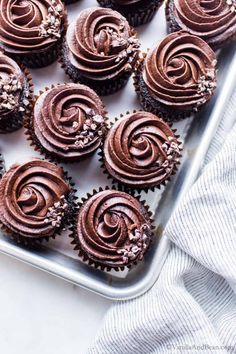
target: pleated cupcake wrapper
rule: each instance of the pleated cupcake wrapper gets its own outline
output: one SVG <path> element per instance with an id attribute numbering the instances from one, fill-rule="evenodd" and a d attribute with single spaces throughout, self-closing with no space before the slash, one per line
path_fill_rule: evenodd
<path id="1" fill-rule="evenodd" d="M 58 60 L 62 68 L 65 72 L 72 82 L 79 82 L 88 86 L 94 90 L 98 95 L 103 96 L 107 96 L 115 93 L 119 91 L 127 84 L 128 80 L 132 74 L 132 71 L 125 72 L 120 76 L 112 80 L 102 81 L 101 82 L 97 81 L 87 78 L 81 74 L 78 69 L 71 64 L 68 58 L 67 51 L 68 53 L 68 49 L 65 39 L 61 45 L 59 51 L 59 58 Z"/>
<path id="2" fill-rule="evenodd" d="M 64 177 L 65 179 L 70 186 L 71 190 L 66 200 L 69 206 L 65 213 L 59 228 L 57 228 L 54 234 L 50 236 L 45 236 L 37 238 L 30 238 L 19 234 L 15 232 L 10 229 L 0 220 L 0 228 L 5 236 L 16 242 L 21 245 L 29 247 L 36 247 L 44 241 L 49 241 L 50 239 L 54 239 L 61 236 L 63 231 L 69 230 L 74 220 L 74 215 L 77 201 L 75 185 L 71 178 L 68 174 L 68 172 L 64 170 L 61 166 L 53 161 L 49 160 L 49 162 L 52 162 L 63 169 Z M 42 159 L 45 160 L 47 159 Z M 1 174 L 0 177 L 1 179 Z"/>
<path id="3" fill-rule="evenodd" d="M 165 11 L 167 27 L 168 33 L 176 32 L 181 30 L 185 30 L 186 32 L 186 28 L 181 28 L 176 21 L 173 12 L 172 14 L 173 2 L 175 1 L 171 0 L 167 0 L 166 3 Z M 212 45 L 208 43 L 214 51 L 215 51 L 232 42 L 236 39 L 236 32 L 235 32 L 228 38 L 218 42 L 216 45 Z"/>
<path id="4" fill-rule="evenodd" d="M 157 115 L 167 122 L 169 123 L 172 122 L 179 121 L 190 116 L 197 113 L 193 109 L 190 111 L 181 111 L 177 112 L 177 110 L 171 109 L 167 106 L 152 98 L 143 80 L 142 75 L 143 68 L 145 60 L 147 53 L 142 53 L 138 61 L 136 66 L 135 71 L 133 78 L 134 87 L 140 102 L 141 106 L 147 111 Z M 200 107 L 198 111 L 200 111 Z"/>
<path id="5" fill-rule="evenodd" d="M 104 264 L 90 258 L 88 253 L 83 249 L 78 237 L 77 230 L 77 225 L 78 215 L 82 206 L 92 197 L 100 192 L 113 189 L 113 190 L 122 191 L 115 186 L 110 187 L 106 186 L 105 188 L 100 187 L 98 190 L 94 189 L 91 193 L 87 193 L 86 197 L 82 197 L 80 202 L 77 203 L 77 211 L 74 215 L 74 221 L 73 226 L 70 228 L 71 234 L 68 236 L 73 239 L 71 243 L 74 247 L 74 251 L 78 251 L 78 255 L 81 260 L 90 266 L 103 271 L 109 271 L 113 270 L 117 271 L 123 271 L 132 267 L 143 261 L 136 259 L 130 264 L 122 266 L 112 266 Z M 147 252 L 150 245 L 154 236 L 153 230 L 155 229 L 154 222 L 150 209 L 145 200 L 141 200 L 141 195 L 136 193 L 132 191 L 126 192 L 131 195 L 137 199 L 143 206 L 146 210 L 150 221 L 150 225 L 152 232 L 152 236 L 150 242 L 146 251 Z M 145 253 L 144 255 L 145 258 Z"/>
<path id="6" fill-rule="evenodd" d="M 65 5 L 68 5 L 78 2 L 78 0 L 62 0 Z"/>
<path id="7" fill-rule="evenodd" d="M 6 170 L 4 157 L 3 156 L 1 152 L 0 155 L 0 179 L 1 179 Z"/>
<path id="8" fill-rule="evenodd" d="M 55 44 L 54 44 L 40 52 L 33 52 L 33 51 L 29 54 L 16 54 L 9 52 L 6 49 L 6 53 L 11 57 L 18 62 L 23 64 L 27 67 L 34 69 L 41 68 L 49 65 L 56 61 L 58 57 L 59 49 L 61 43 L 66 32 L 68 26 L 68 22 L 67 13 L 65 15 L 65 20 L 63 24 L 63 26 L 61 30 L 61 38 L 58 39 Z"/>
<path id="9" fill-rule="evenodd" d="M 48 151 L 43 147 L 35 134 L 33 126 L 33 122 L 34 106 L 33 108 L 30 115 L 25 118 L 23 123 L 25 131 L 26 138 L 29 142 L 30 146 L 35 150 L 33 151 L 39 152 L 41 156 L 52 161 L 52 162 L 73 163 L 82 161 L 88 158 L 93 155 L 96 151 L 96 150 L 92 151 L 89 155 L 79 157 L 72 160 L 68 160 L 67 157 L 59 157 Z M 47 91 L 51 90 L 53 88 L 64 84 L 62 83 L 57 83 L 59 84 L 52 85 L 48 87 L 45 87 L 44 90 L 40 90 L 38 95 L 34 95 L 34 104 L 35 104 L 37 100 L 41 95 Z M 109 120 L 107 111 L 104 103 L 102 101 L 105 112 L 104 120 L 105 118 L 105 129 L 106 131 L 102 140 L 101 139 L 101 144 L 103 143 L 103 139 L 104 139 L 107 133 L 106 133 L 108 129 L 108 122 Z M 66 84 L 68 83 L 63 83 Z"/>
<path id="10" fill-rule="evenodd" d="M 23 55 L 25 54 L 19 55 L 11 55 L 10 53 L 8 54 L 17 61 L 17 62 L 22 63 L 26 66 L 33 69 L 41 68 L 49 65 L 56 61 L 58 54 L 58 45 L 56 44 L 46 49 L 44 52 L 40 53 L 32 53 L 29 55 Z"/>
<path id="11" fill-rule="evenodd" d="M 22 128 L 23 124 L 23 120 L 31 115 L 32 105 L 33 105 L 34 93 L 34 86 L 33 82 L 32 77 L 29 71 L 25 66 L 21 64 L 20 67 L 23 73 L 24 73 L 25 79 L 27 84 L 25 89 L 27 89 L 29 93 L 28 97 L 24 97 L 24 90 L 23 93 L 22 102 L 24 98 L 25 98 L 29 101 L 29 105 L 25 106 L 25 111 L 23 112 L 17 112 L 9 118 L 8 117 L 4 119 L 0 119 L 0 134 L 10 133 L 19 129 Z"/>
<path id="12" fill-rule="evenodd" d="M 137 8 L 137 5 L 134 11 L 122 11 L 122 9 L 118 6 L 114 6 L 111 2 L 111 0 L 98 0 L 98 1 L 101 6 L 111 8 L 121 13 L 126 17 L 128 21 L 131 26 L 136 27 L 147 23 L 150 22 L 163 2 L 163 0 L 150 0 L 150 5 L 147 6 L 149 7 L 141 8 Z"/>
<path id="13" fill-rule="evenodd" d="M 125 192 L 129 193 L 132 191 L 139 193 L 143 191 L 146 193 L 149 191 L 153 192 L 164 187 L 171 181 L 171 177 L 175 175 L 181 162 L 177 162 L 174 167 L 170 175 L 167 179 L 163 181 L 159 184 L 155 186 L 149 187 L 138 187 L 130 186 L 124 183 L 123 183 L 110 174 L 106 167 L 105 163 L 104 148 L 104 143 L 99 149 L 98 156 L 99 154 L 99 161 L 104 174 L 108 177 L 107 178 L 111 180 L 113 185 L 117 186 L 118 189 Z M 177 140 L 179 146 L 180 154 L 178 158 L 181 160 L 182 156 L 181 151 L 183 150 L 181 146 L 182 146 L 182 142 L 178 139 L 181 137 L 175 133 L 177 133 L 177 129 L 172 129 L 173 123 L 168 123 L 169 126 L 174 134 L 174 135 Z M 128 110 L 124 116 L 124 114 L 120 114 L 120 118 L 116 117 L 114 122 L 116 122 L 122 118 L 126 115 L 129 115 L 130 113 Z M 114 123 L 112 121 L 110 124 L 110 128 L 109 130 L 113 128 Z M 136 113 L 138 111 L 133 109 L 132 113 Z M 143 110 L 138 110 L 141 111 Z"/>
<path id="14" fill-rule="evenodd" d="M 172 2 L 171 0 L 166 0 L 165 12 L 167 28 L 168 33 L 176 32 L 181 30 L 181 29 L 178 25 L 174 18 L 171 14 L 171 10 Z"/>

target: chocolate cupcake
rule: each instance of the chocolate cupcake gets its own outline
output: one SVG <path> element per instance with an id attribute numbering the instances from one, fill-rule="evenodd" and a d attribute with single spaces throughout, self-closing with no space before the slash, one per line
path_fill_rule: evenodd
<path id="1" fill-rule="evenodd" d="M 126 17 L 131 26 L 138 26 L 146 23 L 150 21 L 154 16 L 156 12 L 163 2 L 165 0 L 97 0 L 100 5 L 104 7 L 111 8 L 119 12 Z"/>
<path id="2" fill-rule="evenodd" d="M 216 66 L 217 62 L 215 54 L 208 44 L 199 38 L 182 31 L 170 34 L 166 37 L 139 62 L 134 80 L 135 87 L 141 104 L 145 110 L 152 112 L 168 120 L 174 121 L 189 116 L 192 112 L 196 112 L 205 104 L 209 101 L 213 94 L 216 86 Z"/>
<path id="3" fill-rule="evenodd" d="M 79 255 L 84 261 L 88 261 L 90 265 L 108 270 L 112 269 L 119 270 L 137 263 L 138 261 L 142 260 L 152 237 L 152 225 L 151 214 L 144 202 L 140 202 L 140 200 L 127 193 L 115 190 L 104 190 L 100 189 L 99 192 L 94 191 L 93 195 L 88 195 L 88 199 L 82 204 L 76 217 L 73 237 L 74 237 L 75 250 L 79 250 Z"/>
<path id="4" fill-rule="evenodd" d="M 28 116 L 32 107 L 33 93 L 33 85 L 31 76 L 28 70 L 22 66 L 21 67 L 12 59 L 5 55 L 0 50 L 0 133 L 5 133 L 14 131 L 22 127 L 22 122 L 24 117 Z"/>
<path id="5" fill-rule="evenodd" d="M 65 225 L 72 211 L 73 199 L 72 189 L 62 169 L 50 162 L 38 159 L 34 159 L 22 164 L 15 164 L 5 173 L 0 181 L 0 218 L 1 228 L 12 238 L 18 242 L 26 244 L 31 244 L 36 241 L 51 237 L 55 237 Z"/>
<path id="6" fill-rule="evenodd" d="M 165 184 L 176 171 L 179 163 L 180 155 L 180 143 L 168 124 L 156 116 L 151 113 L 141 111 L 135 112 L 117 120 L 110 130 L 105 140 L 102 157 L 102 161 L 106 171 L 115 181 L 122 185 L 135 189 L 140 189 L 147 190 L 150 188 L 158 187 Z"/>
<path id="7" fill-rule="evenodd" d="M 23 1 L 15 0 L 0 0 L 0 45 L 8 55 L 12 56 L 13 58 L 29 67 L 34 68 L 42 67 L 48 65 L 57 59 L 58 47 L 65 29 L 67 16 L 64 6 L 60 0 L 27 0 Z"/>
<path id="8" fill-rule="evenodd" d="M 61 63 L 66 72 L 74 82 L 81 82 L 93 88 L 98 94 L 103 95 L 111 94 L 122 88 L 126 83 L 131 73 L 138 58 L 139 48 L 139 42 L 134 31 L 129 25 L 126 19 L 117 12 L 109 9 L 95 7 L 86 9 L 81 12 L 75 23 L 69 25 L 66 37 L 61 50 Z"/>
<path id="9" fill-rule="evenodd" d="M 209 45 L 215 49 L 219 48 L 236 37 L 236 0 L 214 0 L 208 1 L 176 0 L 168 0 L 166 6 L 166 17 L 169 31 L 173 32 L 181 30 L 187 31 L 191 34 L 199 37 L 206 41 Z"/>
<path id="10" fill-rule="evenodd" d="M 72 83 L 66 83 L 57 85 L 46 89 L 36 100 L 33 111 L 32 117 L 25 120 L 26 133 L 33 144 L 35 149 L 40 151 L 43 155 L 67 162 L 71 162 L 78 161 L 92 154 L 101 144 L 106 131 L 106 114 L 103 103 L 96 93 L 91 89 L 84 85 Z"/>

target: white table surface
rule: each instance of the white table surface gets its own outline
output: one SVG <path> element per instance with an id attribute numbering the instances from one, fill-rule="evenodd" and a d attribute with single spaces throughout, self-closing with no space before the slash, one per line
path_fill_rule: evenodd
<path id="1" fill-rule="evenodd" d="M 0 254 L 0 352 L 3 354 L 74 354 L 85 354 L 95 335 L 102 321 L 103 316 L 111 304 L 111 301 L 75 286 L 62 280 L 9 257 L 4 255 Z"/>
<path id="2" fill-rule="evenodd" d="M 46 273 L 31 267 L 7 256 L 0 254 L 0 353 L 5 354 L 75 354 L 85 354 L 101 324 L 104 315 L 112 302 L 107 300 Z M 15 133 L 1 136 L 0 147 L 5 155 L 7 169 L 14 162 L 24 155 L 30 156 L 37 155 L 29 146 L 24 137 L 23 130 Z M 114 117 L 129 110 L 139 107 L 137 99 L 132 86 L 132 79 L 129 84 L 122 92 L 105 99 L 109 113 Z M 154 20 L 149 25 L 138 28 L 143 49 L 148 48 L 165 34 L 164 15 L 163 9 L 161 9 Z M 60 68 L 59 63 L 55 63 L 44 69 L 43 75 L 41 69 L 32 71 L 36 92 L 40 89 L 53 83 L 68 81 L 68 79 Z M 92 6 L 97 6 L 96 0 L 80 0 L 75 4 L 68 6 L 70 22 L 76 17 L 81 9 Z M 80 181 L 80 192 L 85 188 L 83 177 Z M 88 176 L 94 185 L 96 176 Z M 20 148 L 21 152 L 19 157 Z"/>

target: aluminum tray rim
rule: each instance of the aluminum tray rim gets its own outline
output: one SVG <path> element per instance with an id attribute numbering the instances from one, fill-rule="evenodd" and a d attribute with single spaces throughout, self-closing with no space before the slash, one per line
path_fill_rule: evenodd
<path id="1" fill-rule="evenodd" d="M 49 259 L 43 256 L 45 254 L 40 251 L 36 253 L 31 252 L 24 247 L 20 247 L 12 242 L 4 238 L 0 238 L 0 252 L 10 256 L 56 276 L 107 298 L 114 300 L 128 300 L 142 295 L 152 287 L 158 278 L 161 270 L 165 262 L 171 243 L 162 231 L 160 240 L 153 261 L 157 267 L 151 267 L 150 269 L 141 280 L 129 286 L 117 288 L 113 287 L 111 277 L 109 274 L 104 273 L 104 277 L 108 279 L 104 284 L 100 280 L 89 278 L 87 274 L 83 274 L 75 269 L 69 269 L 64 266 L 63 257 L 66 256 L 59 254 L 60 262 L 54 262 L 54 258 Z M 236 46 L 235 44 L 227 49 L 232 52 L 232 57 L 227 75 L 211 114 L 211 119 L 209 119 L 206 129 L 203 134 L 202 138 L 191 164 L 189 171 L 178 195 L 175 204 L 174 211 L 177 207 L 185 194 L 197 178 L 203 162 L 213 137 L 218 127 L 223 114 L 235 87 L 236 69 L 236 55 L 235 50 Z"/>

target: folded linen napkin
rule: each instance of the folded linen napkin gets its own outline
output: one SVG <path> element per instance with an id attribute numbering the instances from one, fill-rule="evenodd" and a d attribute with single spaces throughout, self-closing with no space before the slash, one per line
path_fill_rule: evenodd
<path id="1" fill-rule="evenodd" d="M 236 353 L 236 123 L 233 127 L 236 116 L 236 91 L 225 113 L 209 150 L 201 175 L 186 196 L 168 224 L 165 232 L 172 242 L 168 256 L 158 280 L 151 290 L 134 300 L 119 302 L 113 305 L 105 317 L 103 326 L 94 344 L 89 350 L 89 354 L 131 354 L 196 353 L 211 354 Z"/>

